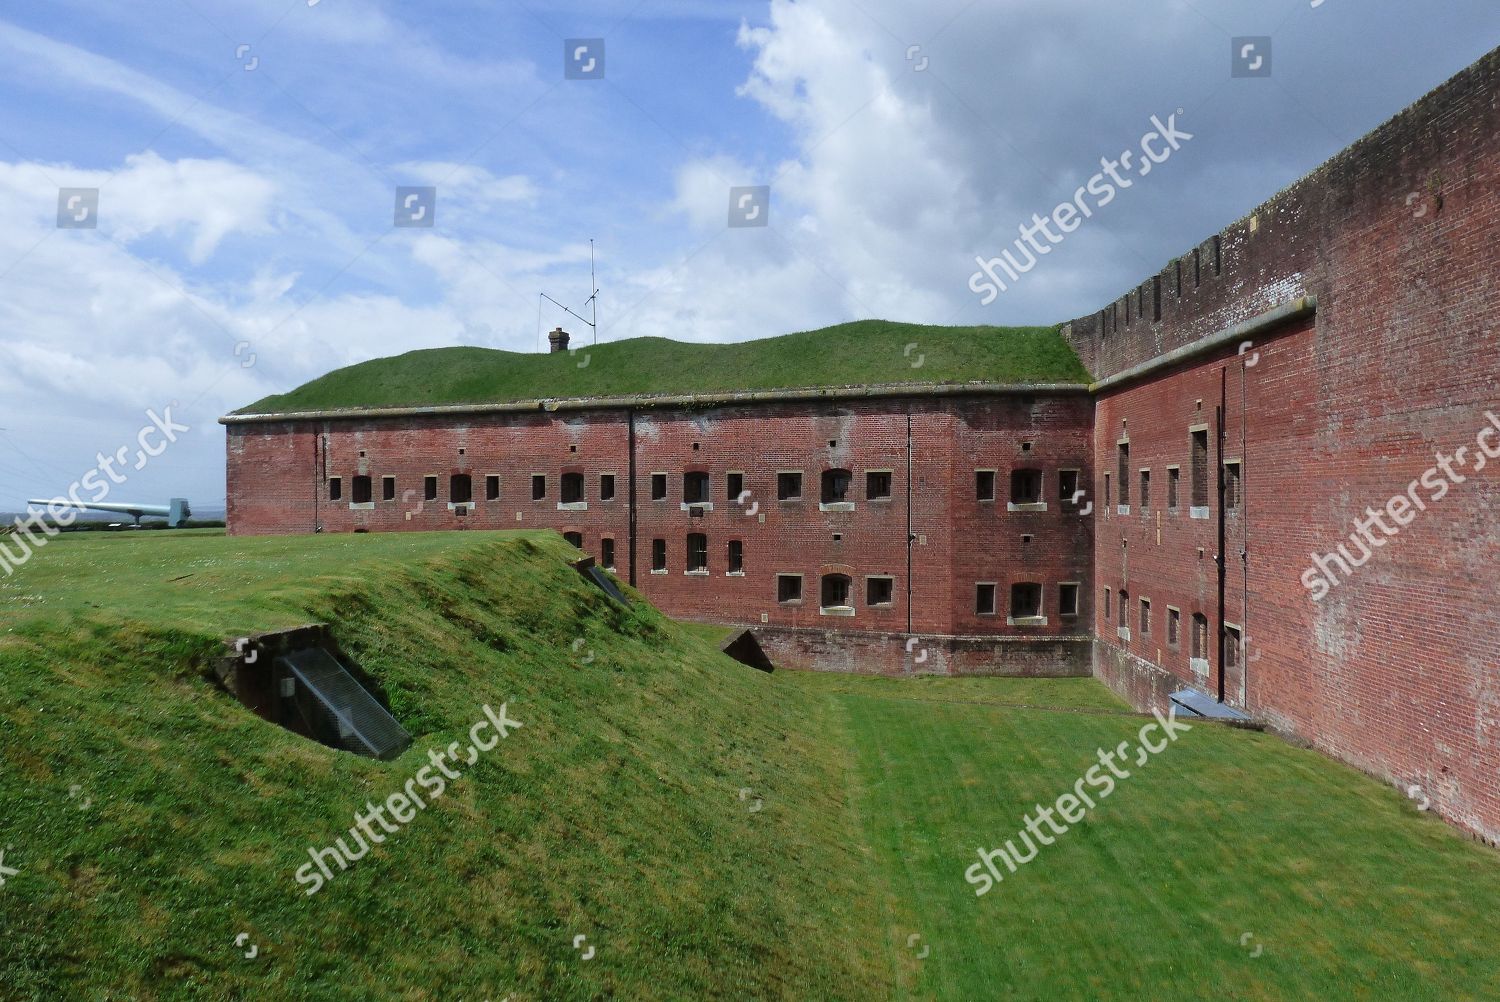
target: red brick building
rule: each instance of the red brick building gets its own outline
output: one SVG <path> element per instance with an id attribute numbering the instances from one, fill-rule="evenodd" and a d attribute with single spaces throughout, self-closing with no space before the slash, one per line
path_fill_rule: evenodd
<path id="1" fill-rule="evenodd" d="M 754 626 L 780 662 L 871 671 L 981 670 L 1052 674 L 1090 671 L 1092 524 L 1072 498 L 1089 480 L 1093 406 L 1086 387 L 918 387 L 701 396 L 689 400 L 642 398 L 515 403 L 442 413 L 420 408 L 383 413 L 228 417 L 228 516 L 232 534 L 524 528 L 556 528 L 674 616 Z"/>
<path id="2" fill-rule="evenodd" d="M 1422 796 L 1445 818 L 1492 839 L 1500 837 L 1500 617 L 1495 604 L 1500 538 L 1494 459 L 1500 458 L 1500 265 L 1500 50 L 1112 304 L 1062 327 L 1095 382 L 1090 386 L 909 386 L 228 417 L 228 512 L 231 533 L 556 527 L 673 615 L 753 626 L 778 662 L 847 670 L 1096 674 L 1141 709 L 1191 688 Z"/>
<path id="3" fill-rule="evenodd" d="M 1095 378 L 1096 674 L 1138 706 L 1160 705 L 1175 688 L 1194 685 L 1274 727 L 1406 789 L 1444 816 L 1488 838 L 1500 838 L 1500 613 L 1497 608 L 1500 416 L 1500 55 L 1497 51 L 1331 161 L 1103 309 L 1064 328 Z"/>

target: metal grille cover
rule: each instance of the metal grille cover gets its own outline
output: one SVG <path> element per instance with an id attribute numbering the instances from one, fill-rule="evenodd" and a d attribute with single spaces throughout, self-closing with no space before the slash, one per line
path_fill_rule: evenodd
<path id="1" fill-rule="evenodd" d="M 383 759 L 395 758 L 412 743 L 411 737 L 338 661 L 322 648 L 312 648 L 277 657 L 276 665 L 298 681 L 294 698 L 309 723 L 319 727 L 328 742 L 365 756 Z"/>

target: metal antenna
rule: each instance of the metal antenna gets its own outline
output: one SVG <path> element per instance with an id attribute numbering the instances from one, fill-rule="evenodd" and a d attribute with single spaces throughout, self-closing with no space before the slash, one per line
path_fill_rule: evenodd
<path id="1" fill-rule="evenodd" d="M 590 327 L 593 333 L 593 344 L 597 346 L 597 305 L 599 290 L 596 286 L 594 241 L 591 237 L 590 241 L 591 255 L 591 294 L 584 305 L 592 307 L 591 313 L 594 319 L 590 320 L 583 317 L 544 292 L 540 296 L 562 309 L 567 313 Z"/>

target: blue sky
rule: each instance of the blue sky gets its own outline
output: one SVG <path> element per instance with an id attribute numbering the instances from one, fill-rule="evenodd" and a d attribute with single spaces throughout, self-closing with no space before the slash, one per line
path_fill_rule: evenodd
<path id="1" fill-rule="evenodd" d="M 111 500 L 188 496 L 207 508 L 223 500 L 223 413 L 344 364 L 423 347 L 468 343 L 535 351 L 540 329 L 582 326 L 538 298 L 542 290 L 579 309 L 588 291 L 589 238 L 598 241 L 601 339 L 654 335 L 701 341 L 745 340 L 867 317 L 935 323 L 1052 323 L 1092 310 L 1294 180 L 1484 54 L 1500 40 L 1500 9 L 1489 0 L 1424 5 L 1365 0 L 1154 0 L 1126 6 L 1067 0 L 676 0 L 397 4 L 340 0 L 148 0 L 123 4 L 55 0 L 0 11 L 0 465 L 0 509 L 60 493 L 168 405 L 193 431 L 111 493 Z M 1176 111 L 1193 140 L 1115 200 L 988 307 L 967 287 L 976 255 L 998 255 L 1033 212 L 1045 214 L 1151 126 Z M 393 228 L 396 185 L 437 187 L 435 226 Z M 770 185 L 769 226 L 728 228 L 729 187 Z M 564 39 L 605 38 L 604 79 L 564 79 Z M 99 188 L 96 229 L 58 229 L 59 188 Z M 1231 76 L 1232 37 L 1271 37 L 1271 77 Z"/>

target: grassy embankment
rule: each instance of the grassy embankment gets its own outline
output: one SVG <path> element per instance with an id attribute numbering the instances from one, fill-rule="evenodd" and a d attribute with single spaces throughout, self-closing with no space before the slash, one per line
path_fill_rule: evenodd
<path id="1" fill-rule="evenodd" d="M 1491 999 L 1500 997 L 1499 861 L 1385 787 L 1321 756 L 1255 733 L 1198 725 L 1128 778 L 1084 820 L 982 898 L 962 877 L 977 851 L 1014 838 L 1026 814 L 1072 788 L 1102 749 L 1133 740 L 1142 723 L 1092 680 L 880 679 L 749 672 L 717 654 L 715 629 L 674 625 L 643 604 L 621 611 L 564 565 L 572 550 L 550 533 L 465 533 L 243 539 L 181 533 L 74 537 L 51 544 L 0 586 L 0 841 L 13 874 L 0 889 L 0 999 L 180 999 L 1083 999 Z M 381 685 L 417 743 L 398 760 L 382 764 L 331 751 L 257 720 L 201 676 L 225 636 L 323 620 Z M 311 898 L 292 879 L 307 850 L 345 833 L 366 801 L 384 799 L 500 701 L 524 726 L 467 769 L 446 796 Z M 244 931 L 261 952 L 252 960 L 233 941 Z"/>

